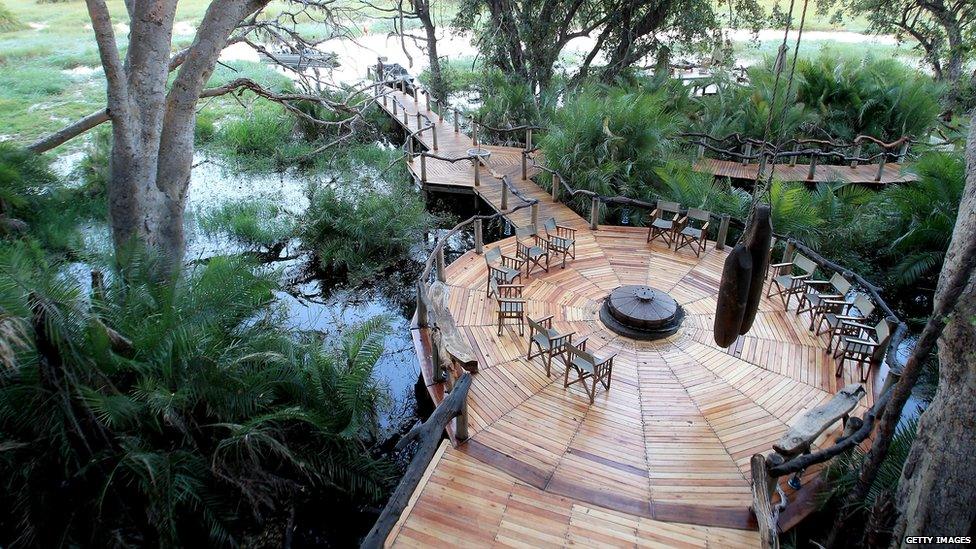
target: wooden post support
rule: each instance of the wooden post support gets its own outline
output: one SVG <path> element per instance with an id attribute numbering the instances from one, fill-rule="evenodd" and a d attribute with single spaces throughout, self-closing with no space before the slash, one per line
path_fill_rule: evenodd
<path id="1" fill-rule="evenodd" d="M 430 99 L 430 94 L 426 92 L 425 93 L 425 102 L 426 110 L 429 111 L 431 110 Z"/>
<path id="2" fill-rule="evenodd" d="M 403 124 L 409 133 L 409 122 L 408 113 L 406 109 L 404 108 L 402 111 Z"/>
<path id="3" fill-rule="evenodd" d="M 527 158 L 528 154 L 526 151 L 522 151 L 521 158 L 521 177 L 523 181 L 528 180 L 527 173 Z"/>
<path id="4" fill-rule="evenodd" d="M 746 142 L 744 146 L 743 159 L 742 157 L 741 164 L 744 166 L 749 163 L 749 157 L 752 153 L 752 148 L 753 146 L 751 142 Z"/>
<path id="5" fill-rule="evenodd" d="M 419 132 L 423 129 L 422 122 L 422 116 L 419 110 L 416 114 L 416 124 L 418 132 Z M 419 135 L 418 133 L 418 137 L 419 139 Z"/>
<path id="6" fill-rule="evenodd" d="M 443 105 L 441 105 L 439 100 L 435 100 L 435 107 L 437 110 L 439 122 L 444 122 Z"/>
<path id="7" fill-rule="evenodd" d="M 593 197 L 591 203 L 590 222 L 590 226 L 591 230 L 598 230 L 599 215 L 599 211 L 600 201 L 598 197 Z"/>
<path id="8" fill-rule="evenodd" d="M 705 151 L 705 147 L 704 142 L 700 142 L 698 146 L 697 153 L 697 159 L 700 160 L 704 157 Z"/>
<path id="9" fill-rule="evenodd" d="M 474 220 L 474 227 L 475 249 L 476 254 L 480 255 L 483 254 L 484 241 L 483 240 L 483 220 L 479 218 Z"/>
<path id="10" fill-rule="evenodd" d="M 419 104 L 419 86 L 415 85 L 413 87 L 413 96 L 415 103 L 415 104 Z"/>
<path id="11" fill-rule="evenodd" d="M 474 169 L 474 186 L 477 187 L 480 185 L 480 162 L 476 157 L 472 162 Z"/>
<path id="12" fill-rule="evenodd" d="M 426 288 L 423 281 L 418 280 L 417 289 L 417 305 L 416 310 L 418 326 L 425 327 L 428 325 L 428 314 L 427 301 L 423 298 L 426 292 Z"/>
<path id="13" fill-rule="evenodd" d="M 474 147 L 478 147 L 478 125 L 477 121 L 472 121 L 472 144 Z"/>
<path id="14" fill-rule="evenodd" d="M 432 144 L 433 150 L 438 151 L 438 146 L 436 126 L 432 123 L 429 127 L 431 132 Z"/>
<path id="15" fill-rule="evenodd" d="M 397 101 L 394 99 L 392 103 L 392 112 L 395 117 L 398 113 L 397 105 Z M 384 96 L 384 101 L 386 97 L 387 96 Z"/>
<path id="16" fill-rule="evenodd" d="M 532 128 L 526 128 L 525 150 L 529 152 L 532 148 Z"/>
<path id="17" fill-rule="evenodd" d="M 907 139 L 901 146 L 900 150 L 898 154 L 897 161 L 898 164 L 903 164 L 907 155 L 908 150 L 909 146 L 909 142 Z"/>
<path id="18" fill-rule="evenodd" d="M 501 182 L 501 210 L 506 211 L 508 208 L 508 192 L 509 190 L 504 177 Z"/>
<path id="19" fill-rule="evenodd" d="M 808 171 L 807 180 L 814 180 L 817 164 L 817 158 L 818 158 L 815 154 L 810 156 L 811 158 Z"/>
<path id="20" fill-rule="evenodd" d="M 426 184 L 427 180 L 427 172 L 426 153 L 421 152 L 420 156 L 421 176 L 421 182 Z"/>
<path id="21" fill-rule="evenodd" d="M 467 397 L 461 402 L 461 408 L 455 420 L 455 438 L 459 441 L 463 441 L 469 439 L 468 418 L 468 408 Z"/>
<path id="22" fill-rule="evenodd" d="M 854 157 L 851 161 L 850 166 L 853 169 L 857 167 L 859 163 L 859 158 L 862 152 L 862 145 L 858 144 L 854 152 Z"/>
<path id="23" fill-rule="evenodd" d="M 551 193 L 553 202 L 558 202 L 559 193 L 560 179 L 558 173 L 552 173 L 552 186 Z"/>
<path id="24" fill-rule="evenodd" d="M 539 202 L 535 202 L 530 205 L 531 217 L 531 223 L 534 227 L 538 228 Z"/>
<path id="25" fill-rule="evenodd" d="M 879 159 L 878 169 L 874 180 L 877 182 L 881 181 L 883 174 L 886 162 L 887 155 L 887 151 L 883 151 Z"/>
<path id="26" fill-rule="evenodd" d="M 795 243 L 791 240 L 787 240 L 782 258 L 781 263 L 792 263 L 793 257 L 795 250 Z"/>
<path id="27" fill-rule="evenodd" d="M 445 282 L 446 280 L 444 251 L 443 246 L 438 246 L 435 258 L 436 262 L 436 272 L 437 280 L 441 282 Z"/>
<path id="28" fill-rule="evenodd" d="M 454 132 L 457 133 L 459 132 L 459 112 L 456 106 L 455 108 L 454 106 L 453 111 Z"/>
<path id="29" fill-rule="evenodd" d="M 730 214 L 722 214 L 716 240 L 716 249 L 721 250 L 725 249 L 730 219 Z"/>
<path id="30" fill-rule="evenodd" d="M 793 149 L 793 154 L 790 159 L 789 163 L 790 167 L 795 167 L 797 160 L 797 155 L 794 153 L 799 153 L 800 147 L 799 143 L 795 143 Z"/>

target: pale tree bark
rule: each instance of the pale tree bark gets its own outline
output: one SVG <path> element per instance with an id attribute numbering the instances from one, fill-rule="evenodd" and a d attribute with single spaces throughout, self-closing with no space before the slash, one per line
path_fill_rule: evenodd
<path id="1" fill-rule="evenodd" d="M 976 276 L 970 276 L 938 343 L 938 355 L 940 364 L 938 388 L 933 401 L 920 418 L 917 436 L 903 470 L 897 494 L 898 520 L 891 539 L 894 547 L 904 546 L 904 536 L 968 536 L 976 516 L 976 388 Z M 966 253 L 971 254 L 976 235 L 976 125 L 971 124 L 967 145 L 967 180 L 951 242 L 936 291 L 936 301 L 947 291 L 953 277 L 966 261 Z"/>
<path id="2" fill-rule="evenodd" d="M 129 43 L 124 62 L 120 57 L 109 12 L 104 0 L 86 0 L 107 82 L 108 102 L 106 113 L 112 124 L 113 141 L 107 190 L 111 228 L 117 253 L 122 254 L 134 246 L 157 252 L 172 271 L 181 264 L 184 249 L 183 214 L 192 160 L 195 105 L 231 33 L 245 17 L 263 7 L 269 0 L 213 0 L 187 53 L 171 61 L 172 36 L 177 0 L 159 0 L 151 2 L 135 0 L 126 4 L 130 17 Z M 76 129 L 96 126 L 100 118 L 97 113 L 81 122 Z M 180 65 L 172 87 L 166 86 L 172 64 Z"/>

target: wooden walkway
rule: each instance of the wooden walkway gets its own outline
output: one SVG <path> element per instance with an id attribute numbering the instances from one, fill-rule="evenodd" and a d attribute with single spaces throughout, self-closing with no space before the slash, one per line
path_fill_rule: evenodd
<path id="1" fill-rule="evenodd" d="M 917 176 L 913 173 L 906 171 L 904 165 L 892 162 L 885 164 L 880 181 L 875 180 L 878 170 L 878 164 L 861 164 L 854 168 L 849 166 L 823 165 L 816 166 L 814 178 L 809 180 L 809 165 L 799 164 L 792 166 L 785 164 L 776 164 L 774 174 L 776 179 L 789 182 L 805 182 L 812 183 L 837 182 L 884 186 L 890 184 L 917 181 Z M 702 158 L 694 166 L 695 171 L 711 174 L 720 177 L 754 181 L 758 178 L 759 164 L 748 164 L 744 165 L 740 162 L 707 158 Z"/>
<path id="2" fill-rule="evenodd" d="M 784 310 L 780 301 L 764 299 L 752 331 L 727 349 L 718 347 L 711 338 L 720 275 L 727 252 L 711 248 L 698 259 L 688 248 L 675 253 L 660 243 L 646 244 L 644 228 L 607 226 L 590 231 L 587 222 L 529 181 L 520 180 L 520 164 L 515 182 L 521 191 L 542 201 L 541 220 L 551 216 L 578 228 L 577 257 L 561 269 L 535 273 L 524 282 L 529 317 L 553 316 L 556 330 L 588 338 L 588 348 L 599 357 L 616 354 L 611 390 L 599 390 L 592 406 L 579 386 L 563 388 L 563 364 L 553 363 L 553 377 L 547 377 L 541 359 L 525 360 L 527 339 L 510 326 L 498 337 L 493 302 L 485 296 L 486 266 L 483 257 L 470 250 L 446 268 L 451 313 L 477 355 L 479 366 L 468 395 L 470 438 L 456 448 L 444 443 L 387 542 L 395 546 L 587 546 L 755 547 L 760 542 L 750 510 L 749 459 L 754 453 L 767 452 L 795 417 L 829 399 L 840 388 L 854 381 L 855 372 L 834 377 L 834 362 L 825 351 L 826 340 L 807 331 L 808 318 Z M 668 339 L 642 343 L 614 334 L 599 321 L 598 310 L 609 291 L 625 284 L 646 284 L 670 293 L 687 312 L 682 328 Z M 461 162 L 439 170 L 440 184 L 466 184 Z M 496 183 L 486 176 L 477 193 L 498 208 L 491 190 Z M 493 170 L 506 169 L 500 160 L 520 149 L 501 150 L 488 161 Z M 424 373 L 436 403 L 442 398 L 444 387 L 433 383 L 428 367 Z M 421 360 L 430 350 L 420 329 L 413 330 Z M 500 246 L 505 254 L 515 255 L 514 237 L 486 246 Z M 809 491 L 784 488 L 791 500 L 809 500 Z M 470 141 L 459 135 L 454 150 L 468 149 Z M 815 485 L 816 469 L 805 473 L 804 485 Z M 806 513 L 810 507 L 796 504 L 785 513 Z M 870 394 L 855 411 L 859 414 L 874 402 Z M 838 434 L 839 427 L 821 436 L 820 443 Z M 441 155 L 448 139 L 438 133 Z M 454 135 L 452 124 L 437 131 Z M 795 517 L 781 517 L 781 522 L 795 523 Z"/>

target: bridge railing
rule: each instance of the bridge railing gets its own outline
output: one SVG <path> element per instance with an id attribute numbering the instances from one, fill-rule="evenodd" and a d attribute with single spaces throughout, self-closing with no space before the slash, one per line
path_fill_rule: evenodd
<path id="1" fill-rule="evenodd" d="M 869 135 L 858 135 L 850 143 L 828 140 L 806 139 L 790 139 L 780 145 L 734 133 L 723 137 L 716 137 L 706 133 L 686 132 L 679 135 L 697 146 L 697 158 L 702 159 L 708 151 L 739 162 L 744 165 L 755 163 L 760 165 L 760 173 L 768 165 L 785 163 L 793 167 L 801 157 L 808 158 L 808 180 L 815 179 L 817 165 L 832 162 L 836 165 L 848 165 L 852 170 L 862 164 L 878 164 L 874 181 L 881 181 L 886 164 L 893 160 L 900 164 L 904 162 L 909 152 L 909 147 L 913 141 L 910 136 L 904 136 L 888 144 Z M 865 148 L 872 148 L 880 151 L 870 155 L 863 155 Z"/>

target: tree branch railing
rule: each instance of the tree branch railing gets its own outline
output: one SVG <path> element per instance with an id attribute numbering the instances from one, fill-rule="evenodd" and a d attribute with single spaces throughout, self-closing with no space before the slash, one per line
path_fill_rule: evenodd
<path id="1" fill-rule="evenodd" d="M 809 157 L 809 172 L 806 180 L 814 180 L 817 167 L 821 160 L 834 161 L 839 165 L 847 165 L 853 169 L 862 164 L 877 164 L 878 168 L 874 180 L 881 181 L 885 165 L 893 158 L 899 164 L 903 163 L 909 153 L 909 146 L 915 141 L 909 136 L 903 136 L 893 142 L 887 143 L 869 135 L 858 135 L 849 143 L 826 140 L 798 138 L 791 139 L 778 146 L 769 142 L 744 136 L 737 133 L 730 134 L 724 137 L 715 137 L 709 134 L 696 132 L 685 132 L 678 135 L 687 139 L 697 146 L 697 158 L 702 159 L 707 151 L 724 156 L 747 165 L 754 161 L 762 167 L 788 162 L 791 167 L 796 165 L 797 159 L 803 157 Z M 866 156 L 861 155 L 866 145 L 878 148 L 880 152 Z"/>

